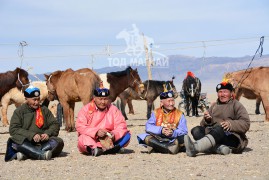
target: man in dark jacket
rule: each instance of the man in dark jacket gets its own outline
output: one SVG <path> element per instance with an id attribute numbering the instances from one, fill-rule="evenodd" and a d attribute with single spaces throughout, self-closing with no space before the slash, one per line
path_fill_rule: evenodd
<path id="1" fill-rule="evenodd" d="M 46 106 L 40 106 L 40 91 L 37 87 L 30 86 L 24 91 L 24 95 L 26 99 L 26 103 L 16 109 L 13 114 L 11 120 L 9 130 L 11 136 L 7 143 L 7 149 L 5 158 L 5 162 L 13 159 L 22 160 L 29 158 L 40 160 L 49 160 L 53 157 L 58 156 L 61 152 L 64 146 L 63 140 L 61 138 L 57 137 L 60 129 L 59 124 Z"/>
<path id="2" fill-rule="evenodd" d="M 250 121 L 249 116 L 244 106 L 238 101 L 234 99 L 232 94 L 233 90 L 232 84 L 226 82 L 222 82 L 216 86 L 216 89 L 218 97 L 217 102 L 212 105 L 207 112 L 204 113 L 204 117 L 201 122 L 199 126 L 193 128 L 191 132 L 196 142 L 192 142 L 187 134 L 184 138 L 184 142 L 186 147 L 186 151 L 187 155 L 191 157 L 195 156 L 198 152 L 211 152 L 225 155 L 231 152 L 236 153 L 240 153 L 244 150 L 248 143 L 247 138 L 245 134 L 249 130 L 250 126 Z"/>

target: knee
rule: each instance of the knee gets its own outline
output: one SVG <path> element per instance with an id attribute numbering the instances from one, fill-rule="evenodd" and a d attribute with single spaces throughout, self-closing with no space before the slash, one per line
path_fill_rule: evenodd
<path id="1" fill-rule="evenodd" d="M 197 140 L 198 140 L 204 137 L 205 135 L 205 131 L 203 127 L 201 126 L 197 126 L 191 129 L 191 133 L 194 139 Z"/>
<path id="2" fill-rule="evenodd" d="M 220 125 L 217 125 L 215 126 L 210 130 L 209 134 L 211 134 L 214 138 L 217 143 L 220 143 L 223 139 L 225 137 L 225 133 L 223 129 Z"/>

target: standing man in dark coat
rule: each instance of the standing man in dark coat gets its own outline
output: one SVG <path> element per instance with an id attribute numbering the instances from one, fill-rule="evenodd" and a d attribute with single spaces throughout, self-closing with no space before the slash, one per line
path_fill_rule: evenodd
<path id="1" fill-rule="evenodd" d="M 234 99 L 232 94 L 233 88 L 232 84 L 226 82 L 222 82 L 216 86 L 216 89 L 218 97 L 217 101 L 209 108 L 208 112 L 205 112 L 204 117 L 201 122 L 199 126 L 193 128 L 191 132 L 196 142 L 192 142 L 188 135 L 185 136 L 184 139 L 186 150 L 187 155 L 192 157 L 201 152 L 211 152 L 225 155 L 231 152 L 236 153 L 240 153 L 244 150 L 248 143 L 248 140 L 245 134 L 249 130 L 250 126 L 250 121 L 248 113 L 243 105 L 238 101 Z"/>
<path id="2" fill-rule="evenodd" d="M 26 99 L 26 103 L 16 109 L 13 114 L 11 120 L 9 130 L 11 136 L 8 141 L 6 154 L 5 161 L 9 161 L 13 159 L 22 160 L 29 158 L 39 160 L 49 160 L 53 157 L 58 156 L 61 152 L 64 146 L 63 140 L 61 138 L 57 137 L 60 129 L 59 124 L 46 106 L 40 106 L 40 91 L 37 87 L 30 86 L 24 91 L 24 95 Z"/>

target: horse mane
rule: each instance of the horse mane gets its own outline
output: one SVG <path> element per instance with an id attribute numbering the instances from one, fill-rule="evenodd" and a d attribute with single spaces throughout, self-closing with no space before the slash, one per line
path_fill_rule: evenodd
<path id="1" fill-rule="evenodd" d="M 121 71 L 113 72 L 107 73 L 113 76 L 115 76 L 119 77 L 124 76 L 128 74 L 129 74 L 132 69 L 129 65 L 125 70 Z"/>

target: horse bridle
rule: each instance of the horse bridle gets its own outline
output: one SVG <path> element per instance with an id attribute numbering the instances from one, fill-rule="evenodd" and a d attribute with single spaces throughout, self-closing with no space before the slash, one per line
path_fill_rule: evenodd
<path id="1" fill-rule="evenodd" d="M 130 73 L 131 75 L 133 79 L 134 79 L 132 83 L 129 82 L 130 77 L 129 79 L 128 77 L 128 85 L 131 87 L 133 87 L 135 84 L 140 88 L 144 87 L 144 84 L 139 82 L 134 76 L 130 71 Z"/>
<path id="2" fill-rule="evenodd" d="M 23 86 L 22 87 L 28 86 L 32 83 L 28 82 L 30 83 L 24 85 L 22 81 L 20 79 L 19 72 L 18 75 L 18 79 L 19 83 Z"/>
<path id="3" fill-rule="evenodd" d="M 54 96 L 55 99 L 59 99 L 57 97 L 56 90 L 49 90 L 48 88 L 48 93 L 49 93 Z M 51 84 L 50 80 L 52 76 L 52 74 L 51 74 L 48 79 L 47 82 L 49 82 Z"/>

